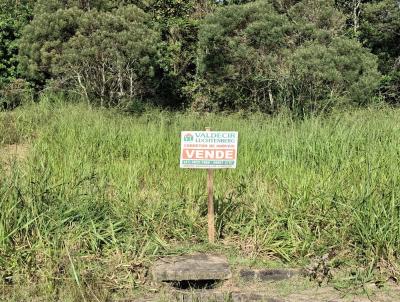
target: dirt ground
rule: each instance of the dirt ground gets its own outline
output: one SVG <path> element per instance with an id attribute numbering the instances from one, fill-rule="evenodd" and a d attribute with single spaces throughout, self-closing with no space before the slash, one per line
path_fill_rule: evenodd
<path id="1" fill-rule="evenodd" d="M 255 302 L 259 301 L 270 302 L 400 302 L 400 286 L 393 283 L 386 284 L 380 288 L 376 287 L 375 284 L 368 284 L 357 290 L 353 289 L 338 290 L 328 284 L 320 287 L 314 282 L 310 282 L 305 278 L 297 277 L 290 280 L 285 280 L 273 282 L 244 283 L 239 285 L 229 281 L 216 289 L 211 291 L 207 290 L 188 290 L 184 291 L 180 290 L 176 291 L 168 287 L 166 287 L 156 294 L 148 295 L 144 294 L 140 297 L 117 300 L 114 302 L 164 302 L 168 301 L 209 302 L 223 301 L 238 302 Z"/>
<path id="2" fill-rule="evenodd" d="M 373 301 L 376 302 L 396 302 L 400 301 L 400 287 L 393 285 L 388 285 L 381 289 L 374 289 L 370 290 L 366 289 L 363 293 L 358 294 L 350 292 L 339 291 L 331 287 L 321 287 L 310 289 L 304 290 L 297 293 L 293 293 L 286 296 L 283 300 L 290 302 L 307 302 L 311 301 L 316 302 L 369 302 Z"/>
<path id="3" fill-rule="evenodd" d="M 20 162 L 27 158 L 27 157 L 29 153 L 29 147 L 31 147 L 27 144 L 10 144 L 12 145 L 7 145 L 1 146 L 0 144 L 0 166 L 5 170 L 6 174 L 11 171 L 11 168 L 15 162 Z"/>
<path id="4" fill-rule="evenodd" d="M 20 160 L 26 158 L 27 154 L 28 154 L 29 146 L 28 144 L 12 144 L 10 145 L 0 146 L 0 159 L 4 162 L 6 162 L 15 159 Z"/>
<path id="5" fill-rule="evenodd" d="M 323 282 L 320 287 L 315 280 L 311 280 L 307 277 L 301 274 L 290 278 L 278 281 L 257 282 L 240 280 L 237 276 L 221 287 L 225 287 L 229 292 L 233 292 L 245 293 L 243 300 L 237 300 L 241 302 L 254 301 L 265 301 L 261 298 L 266 297 L 270 298 L 270 302 L 350 302 L 400 302 L 400 284 L 395 282 L 389 281 L 378 286 L 374 283 L 368 283 L 355 288 L 355 285 L 348 287 L 332 282 L 329 283 Z M 253 292 L 255 299 L 251 299 Z M 258 294 L 261 300 L 256 299 Z"/>

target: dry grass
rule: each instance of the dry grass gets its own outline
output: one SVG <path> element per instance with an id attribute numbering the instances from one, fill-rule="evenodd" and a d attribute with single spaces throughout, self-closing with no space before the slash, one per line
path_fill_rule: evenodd
<path id="1" fill-rule="evenodd" d="M 21 165 L 27 158 L 29 155 L 30 144 L 12 144 L 10 145 L 0 146 L 0 164 L 6 176 L 10 176 L 13 168 L 16 164 Z"/>
<path id="2" fill-rule="evenodd" d="M 25 144 L 23 143 L 21 144 L 17 144 L 5 145 L 1 147 L 0 148 L 0 157 L 4 163 L 5 162 L 16 160 L 19 161 L 26 159 L 29 153 L 29 148 L 30 148 L 29 144 Z"/>
<path id="3" fill-rule="evenodd" d="M 398 276 L 400 233 L 400 170 L 398 162 L 400 111 L 391 109 L 355 111 L 297 120 L 287 116 L 270 117 L 259 115 L 241 116 L 199 115 L 153 111 L 137 116 L 127 116 L 108 110 L 92 109 L 82 105 L 42 103 L 0 115 L 0 120 L 12 120 L 14 143 L 4 146 L 4 139 L 11 135 L 0 131 L 2 161 L 13 163 L 7 176 L 0 174 L 0 272 L 16 285 L 24 283 L 45 284 L 44 294 L 60 300 L 60 288 L 74 286 L 75 302 L 98 293 L 97 299 L 101 301 L 117 291 L 148 289 L 146 270 L 150 262 L 161 255 L 200 251 L 219 251 L 233 258 L 248 257 L 255 261 L 279 261 L 289 266 L 305 265 L 315 258 L 327 253 L 333 257 L 328 261 L 335 269 L 355 265 L 364 269 L 348 273 L 350 282 L 356 283 Z M 207 199 L 205 187 L 206 177 L 205 172 L 179 169 L 179 131 L 202 129 L 208 125 L 217 130 L 237 130 L 240 134 L 238 169 L 215 172 L 216 221 L 219 239 L 216 245 L 207 245 Z"/>

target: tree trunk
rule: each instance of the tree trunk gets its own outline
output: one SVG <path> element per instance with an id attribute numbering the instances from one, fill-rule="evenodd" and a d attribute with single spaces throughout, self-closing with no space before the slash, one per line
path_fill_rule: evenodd
<path id="1" fill-rule="evenodd" d="M 104 107 L 105 90 L 106 81 L 105 70 L 105 63 L 103 59 L 102 65 L 102 69 L 101 71 L 102 73 L 101 77 L 102 75 L 102 79 L 101 96 L 101 107 Z"/>
<path id="2" fill-rule="evenodd" d="M 361 0 L 353 0 L 353 26 L 354 34 L 357 35 L 359 27 L 359 20 L 360 12 Z"/>
<path id="3" fill-rule="evenodd" d="M 270 86 L 268 89 L 268 92 L 269 98 L 271 109 L 272 112 L 274 108 L 274 101 L 272 91 Z"/>

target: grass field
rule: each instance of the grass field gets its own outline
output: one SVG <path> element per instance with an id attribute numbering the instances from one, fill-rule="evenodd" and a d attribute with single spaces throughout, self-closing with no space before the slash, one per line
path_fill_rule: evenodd
<path id="1" fill-rule="evenodd" d="M 151 260 L 161 255 L 199 250 L 217 250 L 228 254 L 233 261 L 275 262 L 290 266 L 304 266 L 316 257 L 329 253 L 331 267 L 345 268 L 354 266 L 361 269 L 348 275 L 349 279 L 397 276 L 400 245 L 400 111 L 392 109 L 375 109 L 336 113 L 323 117 L 312 117 L 296 121 L 285 115 L 270 117 L 259 115 L 202 115 L 165 112 L 151 110 L 139 116 L 120 114 L 110 110 L 91 109 L 81 104 L 68 104 L 43 102 L 0 115 L 0 274 L 3 285 L 3 295 L 11 294 L 6 290 L 22 284 L 39 284 L 39 293 L 63 297 L 62 287 L 75 290 L 65 298 L 82 300 L 93 292 L 105 297 L 113 291 L 147 286 L 145 274 Z M 201 170 L 183 170 L 179 168 L 180 130 L 203 130 L 207 125 L 216 130 L 234 130 L 239 132 L 238 168 L 234 170 L 218 170 L 215 174 L 216 223 L 219 240 L 216 245 L 207 245 L 207 229 L 206 172 Z"/>

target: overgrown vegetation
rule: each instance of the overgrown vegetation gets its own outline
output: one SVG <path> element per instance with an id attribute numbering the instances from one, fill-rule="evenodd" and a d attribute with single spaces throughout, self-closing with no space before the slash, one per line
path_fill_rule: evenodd
<path id="1" fill-rule="evenodd" d="M 273 113 L 289 109 L 297 115 L 330 110 L 335 107 L 364 106 L 373 102 L 385 101 L 397 105 L 399 96 L 399 52 L 400 8 L 397 0 L 363 1 L 304 0 L 300 1 L 275 0 L 259 1 L 182 1 L 178 0 L 94 1 L 58 1 L 19 1 L 1 0 L 2 16 L 0 31 L 1 46 L 0 57 L 0 90 L 9 91 L 24 82 L 24 92 L 18 92 L 18 97 L 32 95 L 31 87 L 37 97 L 44 90 L 67 94 L 71 99 L 82 98 L 93 104 L 106 107 L 118 106 L 132 111 L 146 103 L 178 108 L 191 108 L 198 111 L 249 110 Z M 3 108 L 12 109 L 22 102 L 13 100 L 11 93 L 0 93 Z"/>
<path id="2" fill-rule="evenodd" d="M 46 285 L 47 293 L 56 296 L 60 285 L 70 282 L 85 289 L 90 295 L 90 286 L 99 285 L 109 296 L 114 288 L 124 288 L 142 284 L 147 263 L 155 255 L 205 248 L 207 237 L 205 179 L 204 171 L 179 170 L 179 134 L 182 129 L 201 129 L 210 124 L 215 129 L 234 129 L 240 132 L 239 160 L 237 170 L 215 172 L 215 196 L 219 244 L 211 249 L 221 249 L 235 257 L 242 255 L 256 259 L 268 259 L 300 266 L 314 257 L 329 253 L 332 265 L 344 269 L 354 264 L 367 269 L 361 276 L 379 278 L 395 277 L 400 245 L 399 178 L 398 153 L 400 120 L 398 111 L 389 109 L 359 111 L 309 118 L 299 121 L 284 115 L 272 119 L 262 115 L 239 116 L 197 115 L 152 111 L 139 116 L 125 116 L 104 110 L 90 109 L 84 105 L 65 105 L 43 102 L 20 110 L 0 115 L 1 124 L 12 123 L 24 142 L 32 137 L 29 154 L 24 161 L 2 163 L 0 177 L 0 267 L 3 281 L 18 285 L 30 280 Z M 1 142 L 7 137 L 1 132 Z"/>
<path id="3" fill-rule="evenodd" d="M 3 0 L 0 3 L 0 85 L 3 85 L 8 82 L 11 81 L 17 77 L 18 53 L 18 38 L 20 38 L 23 27 L 28 23 L 32 11 L 33 1 L 25 0 L 21 1 Z"/>
<path id="4" fill-rule="evenodd" d="M 75 7 L 41 14 L 26 27 L 21 43 L 21 68 L 30 80 L 41 83 L 50 77 L 54 81 L 50 84 L 59 89 L 71 88 L 84 99 L 104 107 L 119 106 L 123 101 L 139 99 L 149 94 L 151 84 L 150 80 L 154 75 L 156 47 L 159 38 L 157 34 L 146 26 L 145 21 L 149 22 L 148 17 L 143 11 L 132 4 L 106 12 L 91 10 L 85 12 Z"/>
<path id="5" fill-rule="evenodd" d="M 202 0 L 36 0 L 0 0 L 0 299 L 20 301 L 41 295 L 55 301 L 106 301 L 127 289 L 150 288 L 146 275 L 149 262 L 160 255 L 198 250 L 222 251 L 235 259 L 244 255 L 255 261 L 271 260 L 290 265 L 303 265 L 315 257 L 328 255 L 329 265 L 340 269 L 352 281 L 399 279 L 400 224 L 398 147 L 399 136 L 400 58 L 400 5 L 398 0 Z M 206 126 L 219 130 L 235 130 L 240 132 L 239 164 L 237 170 L 215 172 L 218 245 L 206 244 L 206 198 L 204 190 L 204 172 L 179 170 L 179 131 L 198 130 Z M 15 291 L 33 284 L 32 292 Z"/>
<path id="6" fill-rule="evenodd" d="M 273 112 L 282 107 L 308 112 L 325 110 L 337 104 L 364 103 L 371 100 L 379 79 L 375 57 L 355 41 L 339 36 L 342 32 L 344 17 L 326 1 L 304 1 L 295 5 L 284 15 L 274 11 L 273 6 L 266 2 L 257 2 L 242 6 L 229 6 L 206 18 L 200 28 L 199 41 L 200 57 L 199 62 L 200 78 L 204 80 L 202 100 L 221 109 L 247 109 L 252 107 L 267 112 Z"/>

